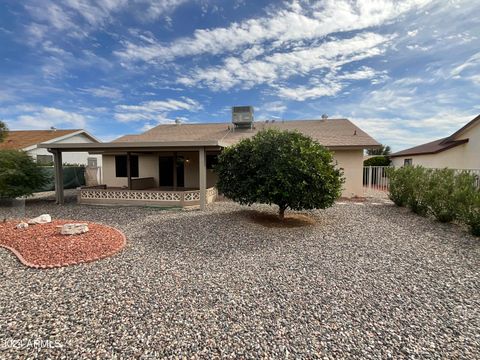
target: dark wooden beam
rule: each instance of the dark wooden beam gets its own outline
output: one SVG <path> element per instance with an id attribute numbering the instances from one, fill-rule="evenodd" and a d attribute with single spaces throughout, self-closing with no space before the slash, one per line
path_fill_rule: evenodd
<path id="1" fill-rule="evenodd" d="M 131 168 L 131 153 L 129 152 L 127 152 L 127 170 L 128 188 L 130 190 L 132 190 L 132 185 Z"/>
<path id="2" fill-rule="evenodd" d="M 64 198 L 63 175 L 62 153 L 61 150 L 57 149 L 53 151 L 54 160 L 55 180 L 55 192 L 56 204 L 63 205 L 64 203 Z"/>

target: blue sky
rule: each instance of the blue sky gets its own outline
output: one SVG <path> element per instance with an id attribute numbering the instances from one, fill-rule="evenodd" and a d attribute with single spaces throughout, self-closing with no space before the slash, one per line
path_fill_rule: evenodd
<path id="1" fill-rule="evenodd" d="M 446 136 L 480 113 L 480 2 L 476 0 L 351 0 L 300 1 L 196 0 L 23 0 L 3 0 L 0 4 L 0 117 L 11 129 L 84 128 L 106 141 L 124 134 L 141 132 L 161 123 L 169 123 L 178 118 L 185 122 L 225 122 L 230 120 L 230 105 L 254 105 L 257 119 L 298 119 L 319 118 L 325 113 L 332 117 L 347 117 L 380 141 L 389 144 L 396 150 Z"/>

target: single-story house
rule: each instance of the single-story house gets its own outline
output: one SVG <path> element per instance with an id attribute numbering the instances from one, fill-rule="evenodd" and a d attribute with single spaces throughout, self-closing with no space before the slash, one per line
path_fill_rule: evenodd
<path id="1" fill-rule="evenodd" d="M 364 148 L 377 148 L 380 144 L 350 121 L 346 119 L 336 119 L 253 122 L 253 117 L 251 122 L 233 123 L 170 124 L 158 126 L 139 135 L 126 135 L 109 143 L 91 144 L 65 144 L 57 143 L 40 145 L 53 153 L 57 163 L 61 162 L 62 153 L 74 151 L 88 151 L 92 154 L 101 154 L 103 158 L 103 185 L 93 188 L 80 189 L 78 197 L 80 203 L 110 204 L 152 204 L 164 206 L 181 206 L 198 205 L 202 208 L 216 197 L 215 185 L 217 178 L 212 169 L 217 156 L 223 148 L 237 143 L 242 139 L 253 136 L 262 129 L 273 128 L 283 130 L 296 130 L 315 139 L 333 152 L 337 166 L 344 169 L 345 180 L 343 197 L 363 196 L 362 176 Z M 63 203 L 63 194 L 61 188 L 57 193 L 57 203 Z M 61 168 L 56 174 L 61 177 Z"/>
<path id="2" fill-rule="evenodd" d="M 454 169 L 480 169 L 480 114 L 457 131 L 447 137 L 414 147 L 394 153 L 390 155 L 393 166 L 398 167 L 406 165 L 420 165 L 429 168 L 444 168 L 446 167 Z"/>
<path id="3" fill-rule="evenodd" d="M 77 129 L 70 130 L 64 129 L 57 129 L 53 128 L 49 130 L 11 130 L 7 132 L 7 136 L 4 141 L 0 144 L 0 149 L 9 149 L 22 150 L 29 154 L 37 163 L 44 164 L 53 163 L 53 156 L 45 147 L 39 147 L 39 144 L 56 144 L 79 143 L 84 143 L 88 144 L 101 142 L 85 130 Z M 92 167 L 101 167 L 102 161 L 101 155 L 91 155 L 85 150 L 80 152 L 70 152 L 65 154 L 63 161 L 65 163 L 85 165 L 89 165 Z"/>

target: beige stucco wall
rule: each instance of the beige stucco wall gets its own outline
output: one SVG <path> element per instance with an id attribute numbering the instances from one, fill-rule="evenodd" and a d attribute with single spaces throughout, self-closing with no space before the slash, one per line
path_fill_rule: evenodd
<path id="1" fill-rule="evenodd" d="M 344 175 L 346 179 L 342 196 L 346 197 L 363 196 L 362 176 L 363 172 L 363 150 L 340 150 L 333 153 L 338 167 L 344 169 Z M 190 152 L 178 152 L 176 156 L 183 156 L 185 159 L 185 172 L 184 179 L 186 188 L 199 188 L 199 156 L 197 151 Z M 159 183 L 159 170 L 158 157 L 173 155 L 173 153 L 156 153 L 149 155 L 139 155 L 139 177 L 154 177 L 156 187 Z M 115 178 L 115 157 L 112 155 L 103 155 L 104 182 L 107 186 L 116 187 L 120 187 L 127 186 L 127 178 Z M 214 187 L 218 176 L 211 170 L 207 170 L 207 187 Z"/>
<path id="2" fill-rule="evenodd" d="M 177 152 L 177 156 L 183 156 L 185 160 L 184 177 L 184 184 L 186 188 L 199 188 L 199 155 L 198 151 L 193 151 L 191 152 Z M 163 152 L 161 153 L 155 153 L 147 155 L 139 155 L 139 177 L 153 177 L 155 180 L 155 187 L 159 186 L 159 176 L 161 175 L 159 172 L 159 156 L 173 156 L 173 152 Z M 116 187 L 120 187 L 127 186 L 127 178 L 116 178 L 115 173 L 115 156 L 111 155 L 103 155 L 103 162 L 104 182 L 107 186 Z M 207 187 L 212 187 L 215 185 L 217 176 L 213 172 L 212 170 L 207 170 Z"/>
<path id="3" fill-rule="evenodd" d="M 345 181 L 343 188 L 342 196 L 345 197 L 363 196 L 363 150 L 340 150 L 338 151 L 334 151 L 334 157 L 337 163 L 337 167 L 342 168 L 344 173 Z"/>
<path id="4" fill-rule="evenodd" d="M 469 139 L 468 143 L 463 144 L 436 154 L 418 155 L 398 157 L 392 158 L 393 166 L 397 167 L 404 166 L 404 159 L 412 159 L 412 165 L 421 165 L 430 168 L 444 168 L 446 167 L 456 169 L 480 169 L 480 126 L 477 125 L 457 138 L 458 139 Z"/>

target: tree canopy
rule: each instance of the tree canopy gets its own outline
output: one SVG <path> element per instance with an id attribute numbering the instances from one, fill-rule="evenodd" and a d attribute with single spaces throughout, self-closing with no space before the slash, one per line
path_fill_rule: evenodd
<path id="1" fill-rule="evenodd" d="M 391 161 L 390 160 L 388 156 L 374 156 L 366 160 L 364 160 L 364 166 L 390 166 Z"/>
<path id="2" fill-rule="evenodd" d="M 367 155 L 381 155 L 388 156 L 391 154 L 391 150 L 390 146 L 382 144 L 380 148 L 376 149 L 368 149 L 367 151 Z"/>
<path id="3" fill-rule="evenodd" d="M 26 152 L 15 150 L 0 150 L 0 198 L 13 198 L 30 195 L 37 189 L 44 185 L 47 180 L 46 175 Z"/>
<path id="4" fill-rule="evenodd" d="M 255 203 L 276 204 L 279 208 L 279 216 L 283 220 L 285 210 L 323 209 L 331 206 L 340 195 L 343 182 L 342 171 L 335 167 L 332 153 L 315 141 L 297 132 L 281 131 L 271 129 L 258 132 L 254 137 L 243 140 L 236 145 L 226 148 L 220 155 L 215 170 L 218 175 L 217 187 L 225 196 L 242 204 L 249 205 Z"/>
<path id="5" fill-rule="evenodd" d="M 4 122 L 0 121 L 0 143 L 4 141 L 6 137 L 8 132 L 8 128 L 6 124 Z"/>

